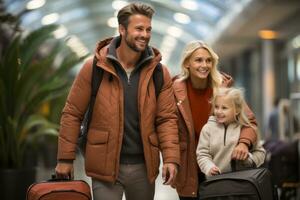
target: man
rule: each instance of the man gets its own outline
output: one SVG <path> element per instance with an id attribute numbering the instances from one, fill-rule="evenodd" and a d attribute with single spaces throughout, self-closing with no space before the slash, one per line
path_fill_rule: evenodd
<path id="1" fill-rule="evenodd" d="M 271 139 L 275 140 L 279 139 L 279 100 L 281 99 L 277 98 L 276 98 L 273 103 L 273 109 L 270 114 L 268 121 L 268 128 L 266 134 L 267 132 L 266 138 L 267 140 L 271 140 Z"/>
<path id="2" fill-rule="evenodd" d="M 155 181 L 159 170 L 159 149 L 161 149 L 163 160 L 163 169 L 162 173 L 166 186 L 174 183 L 180 161 L 176 109 L 172 88 L 172 82 L 168 71 L 163 65 L 163 86 L 156 97 L 153 76 L 154 70 L 158 65 L 162 57 L 158 51 L 148 45 L 151 37 L 151 21 L 154 11 L 152 7 L 143 3 L 131 3 L 120 10 L 118 14 L 119 30 L 120 36 L 104 40 L 98 43 L 95 53 L 97 60 L 97 66 L 103 68 L 103 78 L 98 91 L 92 117 L 89 128 L 85 154 L 85 164 L 86 174 L 92 178 L 94 200 L 121 200 L 124 191 L 127 200 L 150 200 L 154 198 Z M 70 92 L 62 115 L 58 149 L 58 163 L 55 170 L 59 178 L 72 175 L 76 144 L 81 122 L 89 102 L 91 90 L 92 58 L 86 62 L 76 78 Z"/>

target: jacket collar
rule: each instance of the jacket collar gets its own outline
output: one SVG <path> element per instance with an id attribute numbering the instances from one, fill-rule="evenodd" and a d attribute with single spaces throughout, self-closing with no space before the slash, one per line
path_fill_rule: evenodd
<path id="1" fill-rule="evenodd" d="M 108 53 L 106 57 L 118 63 L 119 63 L 117 56 L 116 50 L 119 46 L 121 41 L 121 37 L 120 36 L 116 36 L 118 37 L 113 38 L 108 48 Z M 152 49 L 148 46 L 147 47 L 142 53 L 140 58 L 135 67 L 135 70 L 139 68 L 143 65 L 148 61 L 154 58 L 154 53 Z"/>
<path id="2" fill-rule="evenodd" d="M 177 103 L 181 103 L 185 101 L 187 98 L 187 88 L 186 81 L 180 78 L 179 78 L 175 80 L 174 81 L 173 86 L 176 99 L 177 99 Z"/>
<path id="3" fill-rule="evenodd" d="M 221 129 L 225 128 L 225 125 L 222 123 L 218 123 L 216 117 L 212 115 L 209 117 L 209 118 L 207 123 L 217 127 L 223 128 Z M 237 122 L 233 122 L 231 123 L 227 126 L 227 130 L 230 128 L 234 129 L 235 128 L 240 126 Z"/>
<path id="4" fill-rule="evenodd" d="M 174 79 L 173 87 L 176 100 L 177 107 L 183 118 L 190 134 L 194 135 L 194 129 L 192 115 L 190 106 L 189 101 L 187 95 L 187 89 L 186 80 L 184 80 L 180 78 L 179 78 L 175 80 Z"/>
<path id="5" fill-rule="evenodd" d="M 111 37 L 98 42 L 97 46 L 95 50 L 95 55 L 98 60 L 97 65 L 100 66 L 106 70 L 115 73 L 115 70 L 113 66 L 112 68 L 111 61 L 118 62 L 118 60 L 116 56 L 116 49 L 119 45 L 121 40 L 120 36 L 116 36 L 118 37 Z M 161 56 L 160 52 L 156 49 L 152 47 L 148 46 L 144 52 L 143 52 L 141 57 L 136 67 L 140 67 L 147 63 L 149 63 L 149 67 L 150 66 L 154 68 L 161 60 Z"/>

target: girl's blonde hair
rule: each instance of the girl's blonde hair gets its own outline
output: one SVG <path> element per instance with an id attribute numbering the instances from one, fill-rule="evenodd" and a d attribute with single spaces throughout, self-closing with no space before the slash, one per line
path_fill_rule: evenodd
<path id="1" fill-rule="evenodd" d="M 212 101 L 212 111 L 214 111 L 215 104 L 217 97 L 224 97 L 229 99 L 232 103 L 234 111 L 234 113 L 236 113 L 235 117 L 235 121 L 239 124 L 243 126 L 247 126 L 252 128 L 257 131 L 257 128 L 252 125 L 248 119 L 246 113 L 245 114 L 245 109 L 246 101 L 245 103 L 244 93 L 243 89 L 239 88 L 235 88 L 233 87 L 229 88 L 221 87 L 222 88 L 218 88 L 215 92 Z"/>
<path id="2" fill-rule="evenodd" d="M 191 42 L 186 45 L 182 53 L 181 62 L 181 71 L 180 78 L 184 80 L 188 78 L 190 76 L 188 68 L 189 59 L 190 59 L 192 54 L 197 50 L 201 48 L 207 50 L 210 54 L 212 58 L 212 64 L 213 62 L 212 68 L 209 75 L 208 76 L 209 81 L 208 84 L 212 87 L 215 92 L 216 88 L 220 87 L 222 83 L 222 76 L 220 72 L 218 71 L 217 66 L 219 58 L 217 54 L 215 53 L 211 47 L 210 47 L 204 42 L 200 40 L 196 40 Z"/>

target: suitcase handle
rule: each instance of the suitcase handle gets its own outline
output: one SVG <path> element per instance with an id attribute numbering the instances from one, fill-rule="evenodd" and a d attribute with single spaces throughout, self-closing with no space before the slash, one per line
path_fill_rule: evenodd
<path id="1" fill-rule="evenodd" d="M 231 166 L 231 168 L 233 172 L 235 171 L 239 171 L 241 170 L 237 170 L 237 165 L 238 161 L 236 160 L 231 160 L 230 164 Z M 248 167 L 251 169 L 253 169 L 257 168 L 257 167 L 254 161 L 251 157 L 249 157 L 252 162 L 252 166 Z"/>
<path id="2" fill-rule="evenodd" d="M 51 177 L 52 178 L 48 180 L 49 182 L 60 181 L 67 181 L 71 180 L 70 177 L 66 178 L 57 178 L 56 174 L 52 174 Z"/>

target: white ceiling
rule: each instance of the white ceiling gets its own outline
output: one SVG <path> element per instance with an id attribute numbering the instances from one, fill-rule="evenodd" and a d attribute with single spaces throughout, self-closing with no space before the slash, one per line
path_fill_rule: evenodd
<path id="1" fill-rule="evenodd" d="M 276 31 L 277 35 L 277 40 L 285 41 L 294 37 L 300 33 L 300 0 L 257 0 L 251 2 L 237 18 L 233 20 L 226 30 L 223 31 L 221 37 L 215 39 L 213 46 L 218 52 L 224 60 L 234 55 L 238 55 L 241 51 L 247 48 L 256 48 L 260 43 L 261 38 L 259 38 L 258 34 L 260 30 L 267 29 L 271 30 Z"/>
<path id="2" fill-rule="evenodd" d="M 279 28 L 280 23 L 299 12 L 300 4 L 299 0 L 200 0 L 143 0 L 155 7 L 156 13 L 153 19 L 153 28 L 151 44 L 162 51 L 163 58 L 163 62 L 169 65 L 173 73 L 178 72 L 181 52 L 184 45 L 191 40 L 202 39 L 213 45 L 218 53 L 224 58 L 229 57 L 245 48 L 249 47 L 258 39 L 257 32 L 263 28 Z M 41 0 L 45 1 L 43 6 L 24 15 L 22 25 L 28 29 L 34 29 L 41 26 L 43 17 L 55 13 L 57 18 L 56 23 L 61 24 L 65 29 L 65 38 L 76 36 L 76 38 L 88 52 L 92 53 L 98 40 L 117 34 L 116 29 L 107 25 L 109 18 L 116 20 L 116 8 L 112 7 L 117 5 L 110 0 Z M 5 4 L 8 10 L 14 13 L 18 13 L 25 8 L 29 1 L 19 0 L 5 0 Z M 190 19 L 190 23 L 184 24 L 179 22 L 174 19 L 174 13 L 179 13 L 187 15 Z M 284 34 L 287 35 L 291 34 L 290 28 L 286 26 Z M 184 3 L 195 3 L 186 8 Z M 187 18 L 179 18 L 183 20 Z"/>

